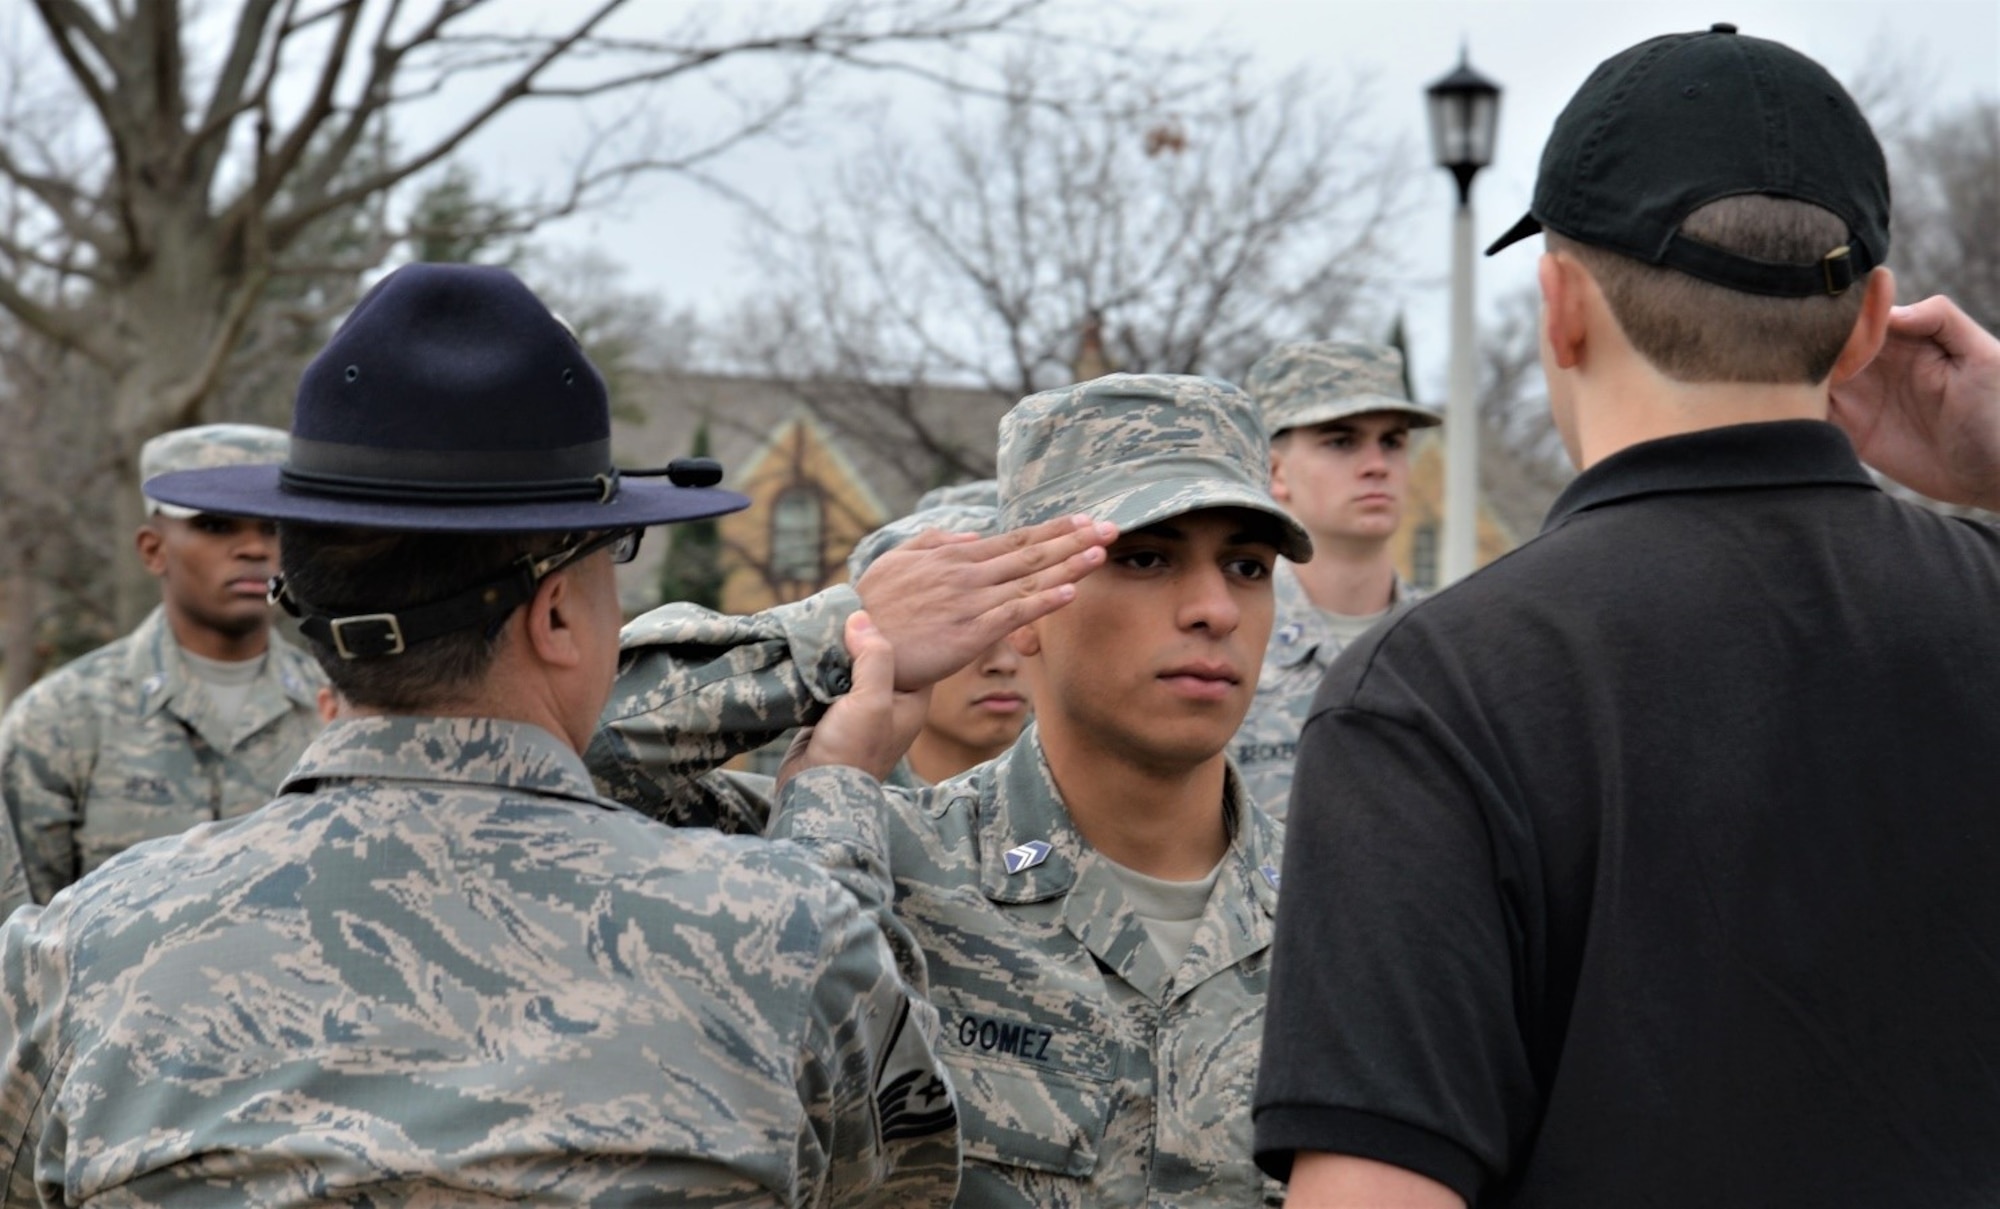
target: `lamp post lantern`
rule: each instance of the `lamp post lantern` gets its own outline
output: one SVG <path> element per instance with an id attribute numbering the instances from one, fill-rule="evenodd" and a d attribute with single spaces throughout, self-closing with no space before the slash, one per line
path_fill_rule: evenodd
<path id="1" fill-rule="evenodd" d="M 1479 425 L 1476 399 L 1473 282 L 1473 213 L 1470 201 L 1473 177 L 1492 161 L 1501 88 L 1471 67 L 1463 49 L 1458 67 L 1426 89 L 1435 162 L 1452 173 L 1457 185 L 1458 203 L 1454 219 L 1449 393 L 1444 427 L 1446 471 L 1442 582 L 1450 583 L 1470 573 L 1476 566 Z"/>

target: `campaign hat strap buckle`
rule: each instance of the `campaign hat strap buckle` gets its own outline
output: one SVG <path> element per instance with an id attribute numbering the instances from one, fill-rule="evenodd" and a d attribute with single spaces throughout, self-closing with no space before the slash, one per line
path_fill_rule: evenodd
<path id="1" fill-rule="evenodd" d="M 350 661 L 358 659 L 399 655 L 408 648 L 397 616 L 392 613 L 377 613 L 331 619 L 328 625 L 334 647 L 342 659 Z M 349 646 L 349 631 L 356 631 L 356 646 Z M 381 627 L 375 630 L 358 630 L 367 626 Z"/>

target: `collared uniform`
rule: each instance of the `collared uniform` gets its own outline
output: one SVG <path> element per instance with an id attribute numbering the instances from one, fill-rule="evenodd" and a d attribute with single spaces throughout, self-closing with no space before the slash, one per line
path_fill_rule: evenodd
<path id="1" fill-rule="evenodd" d="M 1237 1206 L 1280 1203 L 1282 1189 L 1253 1168 L 1248 1108 L 1259 1050 L 1283 829 L 1243 796 L 1237 777 L 1228 777 L 1225 806 L 1233 840 L 1189 951 L 1177 968 L 1167 969 L 1108 864 L 1072 828 L 1031 726 L 1006 754 L 933 788 L 887 791 L 880 839 L 854 835 L 875 825 L 842 802 L 795 799 L 779 805 L 770 833 L 827 850 L 855 849 L 851 867 L 872 870 L 921 949 L 941 1025 L 940 1046 L 959 1096 L 965 1174 L 958 1205 L 980 1207 Z M 812 720 L 849 683 L 838 635 L 855 602 L 851 589 L 834 588 L 806 602 L 740 618 L 671 605 L 626 627 L 626 665 L 588 757 L 599 782 L 663 818 L 727 822 L 755 814 L 738 803 L 721 808 L 700 768 L 793 723 Z"/>
<path id="2" fill-rule="evenodd" d="M 181 832 L 200 823 L 247 813 L 265 802 L 320 728 L 315 696 L 325 677 L 310 656 L 272 635 L 263 673 L 253 684 L 234 725 L 224 724 L 200 681 L 190 672 L 161 607 L 130 634 L 61 668 L 23 693 L 0 721 L 0 794 L 17 833 L 33 896 L 41 903 L 134 843 Z"/>
<path id="3" fill-rule="evenodd" d="M 1320 683 L 1345 645 L 1322 612 L 1308 598 L 1291 561 L 1279 559 L 1273 569 L 1275 618 L 1252 704 L 1229 749 L 1249 796 L 1274 818 L 1283 821 L 1287 814 L 1299 736 Z M 1392 613 L 1420 598 L 1422 594 L 1398 578 L 1395 585 Z"/>
<path id="4" fill-rule="evenodd" d="M 48 907 L 22 910 L 0 932 L 0 1164 L 8 1200 L 151 1207 L 214 1202 L 222 1180 L 232 1205 L 919 1205 L 948 1203 L 957 1182 L 952 1100 L 930 1047 L 930 1009 L 902 978 L 876 918 L 798 849 L 700 831 L 671 831 L 596 796 L 577 754 L 540 728 L 490 719 L 366 718 L 338 722 L 312 744 L 274 803 L 252 815 L 130 850 Z M 852 791 L 837 770 L 815 770 L 793 784 L 808 810 Z"/>

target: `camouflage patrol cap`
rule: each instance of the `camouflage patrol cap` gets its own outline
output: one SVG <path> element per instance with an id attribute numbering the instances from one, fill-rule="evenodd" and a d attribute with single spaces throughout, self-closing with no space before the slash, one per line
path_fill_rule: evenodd
<path id="1" fill-rule="evenodd" d="M 919 510 L 890 522 L 863 537 L 850 554 L 847 563 L 849 582 L 856 582 L 879 557 L 930 528 L 956 533 L 976 533 L 984 536 L 998 532 L 998 507 L 973 504 L 944 504 Z"/>
<path id="2" fill-rule="evenodd" d="M 934 488 L 924 493 L 918 500 L 913 511 L 920 512 L 933 508 L 950 505 L 971 505 L 999 509 L 998 481 L 991 479 L 981 479 L 969 482 Z"/>
<path id="3" fill-rule="evenodd" d="M 1392 412 L 1406 416 L 1412 428 L 1438 425 L 1443 419 L 1436 411 L 1410 403 L 1405 385 L 1402 353 L 1390 346 L 1353 342 L 1299 342 L 1282 345 L 1268 353 L 1249 370 L 1243 388 L 1257 401 L 1267 435 L 1274 437 L 1291 428 L 1327 422 L 1365 413 Z"/>
<path id="4" fill-rule="evenodd" d="M 1311 558 L 1311 541 L 1301 526 L 1273 500 L 1268 491 L 1269 445 L 1249 397 L 1228 382 L 1186 375 L 1114 374 L 1027 397 L 1009 411 L 999 425 L 998 471 L 1002 527 L 1010 529 L 1080 512 L 1129 531 L 1199 509 L 1235 507 L 1261 512 L 1278 523 L 1280 553 L 1298 563 Z"/>
<path id="5" fill-rule="evenodd" d="M 288 455 L 289 438 L 287 432 L 264 426 L 235 423 L 217 423 L 175 430 L 152 438 L 142 446 L 139 466 L 141 483 L 163 473 L 239 465 L 274 465 L 283 463 Z M 148 513 L 183 519 L 197 515 L 199 510 L 163 503 L 146 496 Z"/>

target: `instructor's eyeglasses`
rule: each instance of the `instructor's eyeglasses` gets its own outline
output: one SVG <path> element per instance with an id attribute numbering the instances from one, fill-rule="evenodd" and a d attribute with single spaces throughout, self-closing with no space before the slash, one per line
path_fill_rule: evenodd
<path id="1" fill-rule="evenodd" d="M 600 549 L 608 548 L 613 563 L 623 565 L 633 561 L 639 549 L 644 532 L 643 528 L 603 531 L 575 545 L 565 547 L 541 558 L 528 561 L 528 570 L 537 582 L 558 570 Z"/>

